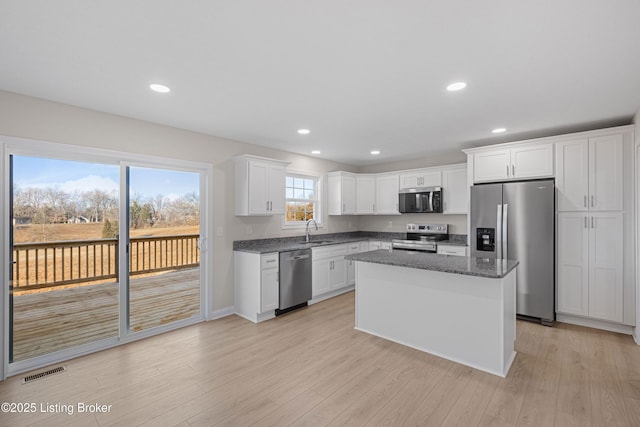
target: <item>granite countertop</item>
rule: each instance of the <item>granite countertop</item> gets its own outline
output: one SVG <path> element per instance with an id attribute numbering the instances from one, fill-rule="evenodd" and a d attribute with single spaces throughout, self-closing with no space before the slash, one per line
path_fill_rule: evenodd
<path id="1" fill-rule="evenodd" d="M 416 251 L 394 250 L 377 250 L 344 256 L 345 259 L 371 263 L 383 264 L 402 267 L 421 269 L 480 277 L 491 278 L 503 278 L 518 265 L 518 261 L 508 260 L 499 260 L 483 258 L 455 256 L 441 255 Z"/>
<path id="2" fill-rule="evenodd" d="M 253 253 L 261 253 L 280 252 L 312 248 L 314 247 L 341 244 L 367 240 L 386 241 L 404 238 L 405 233 L 395 233 L 357 232 L 347 232 L 343 233 L 321 234 L 310 234 L 310 242 L 305 242 L 304 236 L 300 236 L 281 238 L 263 239 L 234 241 L 233 246 L 233 250 Z"/>

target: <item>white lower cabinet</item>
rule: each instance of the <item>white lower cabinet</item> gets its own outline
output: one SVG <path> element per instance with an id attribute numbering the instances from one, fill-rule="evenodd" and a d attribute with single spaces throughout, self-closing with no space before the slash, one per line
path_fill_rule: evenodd
<path id="1" fill-rule="evenodd" d="M 368 250 L 369 245 L 367 241 L 361 242 L 355 242 L 347 244 L 347 254 L 349 255 L 357 253 L 369 251 Z M 347 262 L 347 285 L 355 285 L 355 261 L 349 260 Z"/>
<path id="2" fill-rule="evenodd" d="M 467 246 L 454 245 L 438 244 L 437 247 L 437 254 L 449 255 L 460 256 L 467 256 Z"/>
<path id="3" fill-rule="evenodd" d="M 623 266 L 623 214 L 619 212 L 563 212 L 558 214 L 557 229 L 557 273 L 558 313 L 575 315 L 619 323 L 623 322 L 624 289 Z"/>
<path id="4" fill-rule="evenodd" d="M 256 323 L 260 321 L 275 317 L 275 311 L 279 306 L 279 253 L 275 252 L 264 254 L 251 253 L 239 251 L 234 251 L 234 278 L 235 310 L 238 315 Z"/>
<path id="5" fill-rule="evenodd" d="M 347 262 L 344 258 L 347 253 L 347 244 L 334 245 L 312 248 L 312 296 L 313 298 L 337 289 L 347 286 Z"/>
<path id="6" fill-rule="evenodd" d="M 371 250 L 385 249 L 390 250 L 391 248 L 391 242 L 370 240 L 368 243 L 368 249 L 366 250 L 373 251 Z"/>

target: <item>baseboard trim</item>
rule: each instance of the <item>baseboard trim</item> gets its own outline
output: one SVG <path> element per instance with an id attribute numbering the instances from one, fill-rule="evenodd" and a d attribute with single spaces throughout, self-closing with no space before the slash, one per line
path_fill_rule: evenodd
<path id="1" fill-rule="evenodd" d="M 235 314 L 235 306 L 229 306 L 231 307 L 226 307 L 221 309 L 215 310 L 212 311 L 210 315 L 208 320 L 213 320 L 228 316 L 234 314 Z"/>
<path id="2" fill-rule="evenodd" d="M 634 336 L 634 328 L 631 326 L 619 324 L 593 319 L 585 318 L 563 314 L 556 314 L 556 320 L 560 322 L 582 326 L 614 332 Z"/>
<path id="3" fill-rule="evenodd" d="M 346 287 L 335 290 L 318 296 L 314 298 L 307 303 L 310 305 L 315 304 L 334 297 L 351 291 L 355 289 L 355 285 L 351 285 Z"/>
<path id="4" fill-rule="evenodd" d="M 635 327 L 634 330 L 633 337 L 636 344 L 640 346 L 640 327 Z"/>

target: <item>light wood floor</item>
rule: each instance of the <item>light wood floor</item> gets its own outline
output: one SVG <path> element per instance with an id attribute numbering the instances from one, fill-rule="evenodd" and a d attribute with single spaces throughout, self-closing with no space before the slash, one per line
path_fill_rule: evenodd
<path id="1" fill-rule="evenodd" d="M 16 296 L 13 304 L 14 362 L 55 351 L 115 336 L 119 334 L 119 319 L 118 287 L 117 283 L 105 283 Z M 130 282 L 131 295 L 130 306 L 130 327 L 133 332 L 191 317 L 199 313 L 199 269 L 188 269 L 151 276 L 132 278 Z"/>
<path id="2" fill-rule="evenodd" d="M 19 376 L 0 383 L 0 402 L 99 403 L 113 405 L 109 414 L 0 414 L 0 425 L 155 426 L 175 425 L 190 426 L 232 425 L 239 426 L 405 425 L 562 426 L 640 426 L 640 347 L 628 336 L 561 324 L 551 328 L 518 321 L 516 349 L 518 354 L 506 380 L 353 330 L 354 296 L 350 293 L 257 325 L 235 316 L 200 324 L 67 362 L 68 371 L 21 386 Z"/>

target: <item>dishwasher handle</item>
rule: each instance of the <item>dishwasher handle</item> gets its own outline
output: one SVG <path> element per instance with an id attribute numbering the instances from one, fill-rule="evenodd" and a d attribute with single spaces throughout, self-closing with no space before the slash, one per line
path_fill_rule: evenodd
<path id="1" fill-rule="evenodd" d="M 298 255 L 300 256 L 295 256 L 290 259 L 295 260 L 306 259 L 310 257 L 310 255 Z"/>

